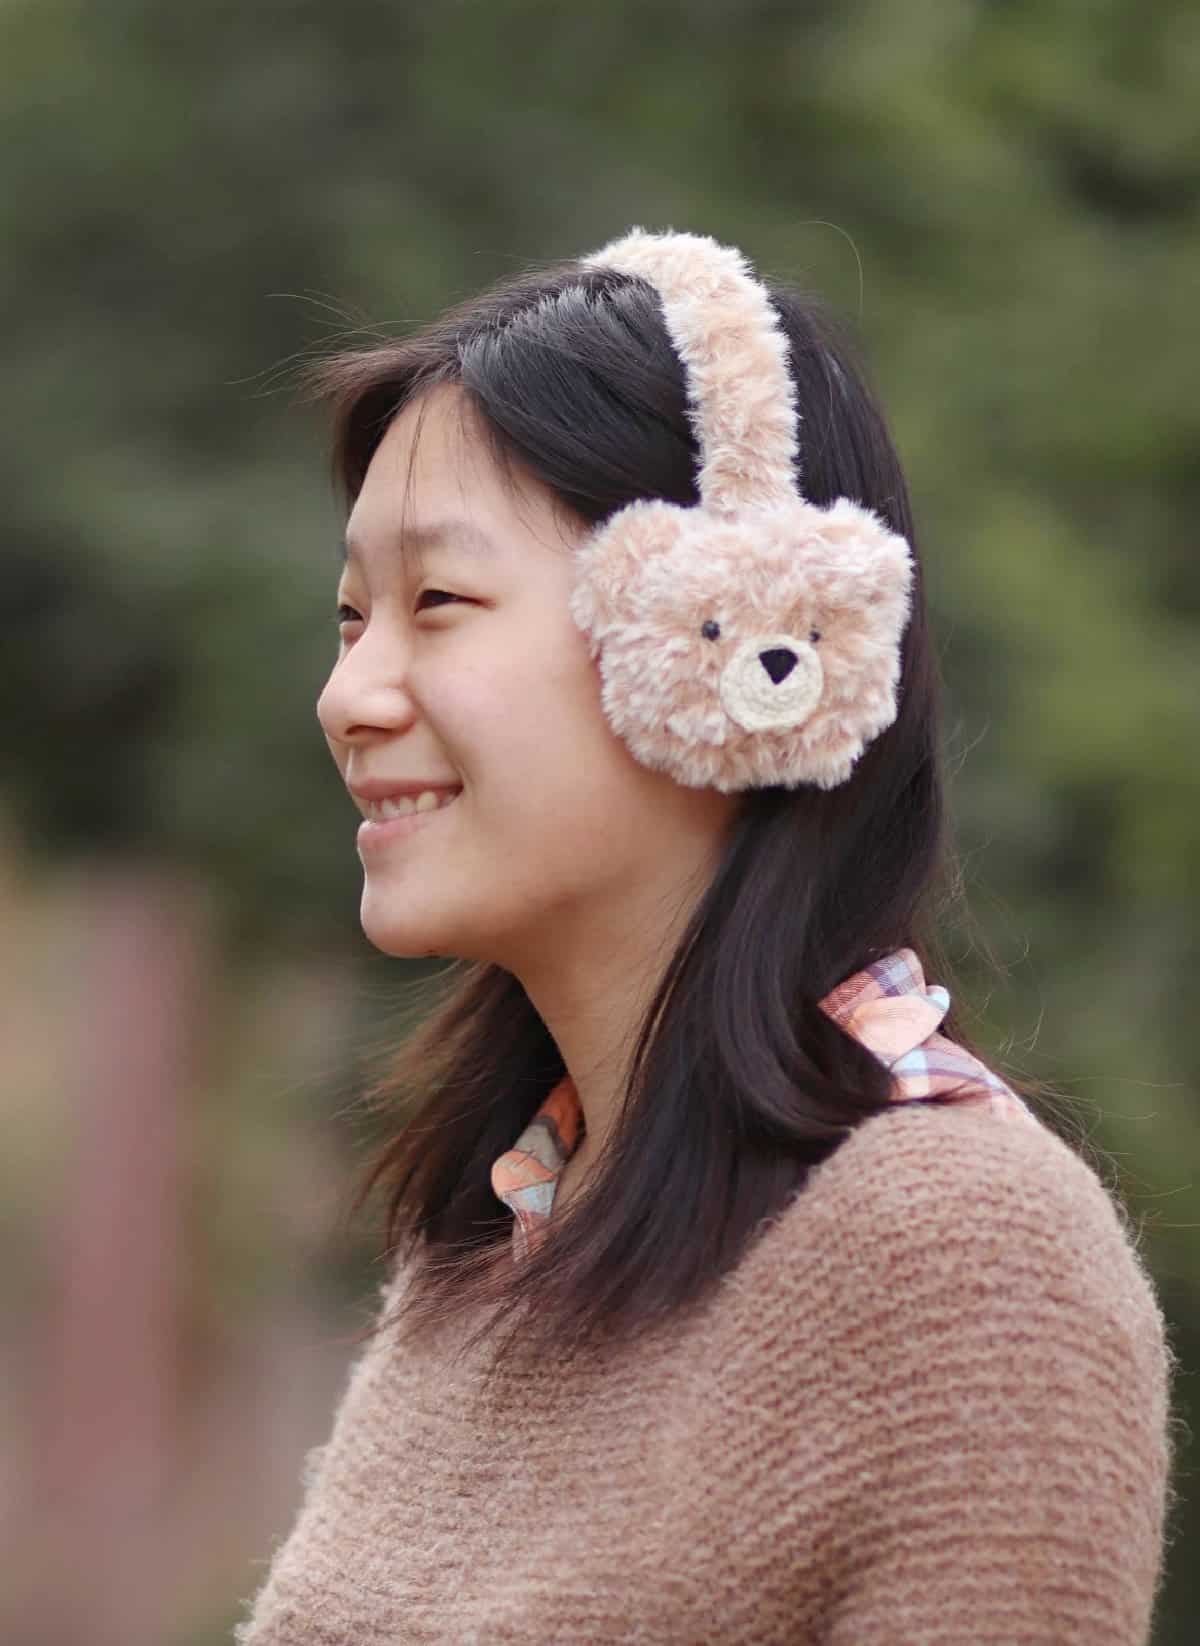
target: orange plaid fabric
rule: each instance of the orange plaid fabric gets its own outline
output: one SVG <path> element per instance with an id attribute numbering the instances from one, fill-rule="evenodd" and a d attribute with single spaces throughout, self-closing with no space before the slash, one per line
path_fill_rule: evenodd
<path id="1" fill-rule="evenodd" d="M 950 1005 L 949 993 L 940 985 L 927 986 L 916 952 L 905 947 L 846 979 L 821 1001 L 822 1009 L 883 1061 L 893 1074 L 892 1100 L 899 1102 L 918 1101 L 962 1087 L 961 1100 L 985 1101 L 1000 1118 L 1037 1123 L 1027 1105 L 986 1065 L 938 1031 Z M 550 1220 L 558 1177 L 580 1141 L 584 1121 L 575 1085 L 567 1074 L 555 1085 L 513 1146 L 495 1160 L 490 1177 L 495 1194 L 513 1213 L 513 1260 L 521 1261 Z"/>

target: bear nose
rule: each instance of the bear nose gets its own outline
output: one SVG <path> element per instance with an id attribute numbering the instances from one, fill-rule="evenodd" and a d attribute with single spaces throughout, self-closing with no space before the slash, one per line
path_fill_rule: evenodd
<path id="1" fill-rule="evenodd" d="M 774 648 L 759 653 L 759 659 L 774 685 L 785 679 L 796 665 L 796 655 L 792 650 L 785 648 Z"/>

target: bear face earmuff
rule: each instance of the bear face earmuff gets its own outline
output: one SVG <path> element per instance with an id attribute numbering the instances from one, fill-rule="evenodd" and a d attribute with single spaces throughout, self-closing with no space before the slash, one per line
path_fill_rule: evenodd
<path id="1" fill-rule="evenodd" d="M 642 277 L 656 287 L 670 338 L 685 368 L 689 417 L 700 447 L 699 503 L 688 507 L 642 498 L 614 512 L 579 545 L 569 610 L 599 666 L 603 709 L 611 727 L 643 765 L 668 773 L 683 786 L 733 791 L 776 785 L 831 788 L 845 781 L 866 745 L 896 719 L 901 641 L 908 618 L 913 569 L 909 546 L 868 509 L 844 496 L 822 509 L 804 498 L 795 480 L 799 420 L 784 334 L 764 286 L 751 274 L 741 253 L 706 236 L 635 229 L 581 262 Z"/>

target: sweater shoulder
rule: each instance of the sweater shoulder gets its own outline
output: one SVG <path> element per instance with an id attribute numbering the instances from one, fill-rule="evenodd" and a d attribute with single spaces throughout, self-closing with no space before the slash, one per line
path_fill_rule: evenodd
<path id="1" fill-rule="evenodd" d="M 846 1239 L 869 1247 L 879 1241 L 894 1249 L 897 1243 L 919 1250 L 937 1238 L 969 1243 L 977 1258 L 986 1258 L 994 1242 L 997 1256 L 1017 1242 L 1056 1246 L 1064 1241 L 1128 1250 L 1141 1263 L 1140 1237 L 1116 1188 L 1102 1179 L 1103 1160 L 1095 1164 L 1039 1120 L 1016 1120 L 979 1102 L 941 1105 L 899 1104 L 865 1122 L 816 1170 L 779 1220 L 778 1235 L 804 1239 L 804 1225 L 812 1218 L 836 1224 Z"/>
<path id="2" fill-rule="evenodd" d="M 960 1342 L 973 1331 L 981 1343 L 1003 1341 L 1018 1359 L 1034 1318 L 1065 1341 L 1102 1338 L 1126 1360 L 1153 1406 L 1164 1408 L 1174 1359 L 1156 1290 L 1132 1218 L 1116 1190 L 1103 1181 L 1096 1166 L 1041 1122 L 1019 1124 L 982 1104 L 962 1103 L 943 1106 L 900 1105 L 868 1120 L 811 1174 L 805 1186 L 773 1221 L 748 1259 L 741 1289 L 770 1314 L 832 1309 L 846 1331 L 860 1331 L 881 1346 L 896 1335 L 954 1328 Z"/>
<path id="3" fill-rule="evenodd" d="M 725 1328 L 731 1343 L 746 1342 L 740 1362 L 766 1426 L 765 1456 L 786 1458 L 801 1427 L 824 1422 L 854 1461 L 856 1490 L 845 1497 L 837 1545 L 872 1552 L 846 1581 L 831 1642 L 896 1639 L 900 1617 L 911 1627 L 905 1638 L 1037 1639 L 1144 1640 L 1161 1572 L 1164 1530 L 1174 1504 L 1171 1380 L 1178 1363 L 1131 1217 L 1091 1162 L 1044 1124 L 1016 1124 L 984 1106 L 966 1103 L 940 1107 L 907 1105 L 871 1118 L 817 1169 L 750 1253 Z M 936 1552 L 954 1547 L 956 1561 L 939 1565 Z M 910 1587 L 916 1570 L 925 1573 L 924 1588 Z"/>

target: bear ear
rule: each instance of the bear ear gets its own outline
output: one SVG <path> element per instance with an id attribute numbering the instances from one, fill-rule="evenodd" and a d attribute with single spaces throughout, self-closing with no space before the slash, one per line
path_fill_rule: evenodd
<path id="1" fill-rule="evenodd" d="M 570 604 L 575 623 L 598 644 L 612 629 L 654 614 L 646 597 L 655 580 L 646 570 L 672 550 L 685 526 L 688 511 L 659 500 L 639 499 L 615 512 L 575 549 L 576 573 Z"/>

